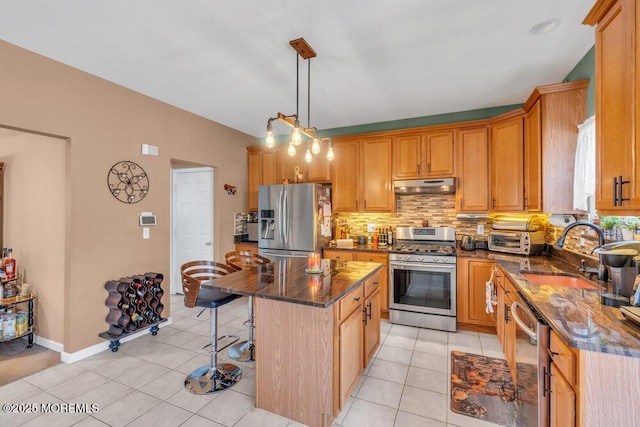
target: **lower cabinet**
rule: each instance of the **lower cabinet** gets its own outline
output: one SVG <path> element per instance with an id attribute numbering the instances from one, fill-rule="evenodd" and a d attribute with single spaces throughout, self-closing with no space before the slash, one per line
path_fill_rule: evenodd
<path id="1" fill-rule="evenodd" d="M 258 254 L 258 250 L 257 243 L 236 243 L 235 246 L 235 251 L 238 252 L 250 252 L 254 254 Z"/>
<path id="2" fill-rule="evenodd" d="M 473 329 L 474 326 L 491 328 L 495 327 L 495 321 L 490 313 L 486 313 L 486 283 L 490 279 L 492 270 L 495 268 L 495 263 L 490 260 L 477 258 L 457 257 L 457 302 L 456 306 L 458 327 L 462 329 Z"/>
<path id="3" fill-rule="evenodd" d="M 568 427 L 575 426 L 575 413 L 576 393 L 562 375 L 556 365 L 552 362 L 550 372 L 551 376 L 550 381 L 550 423 L 551 427 Z"/>
<path id="4" fill-rule="evenodd" d="M 338 382 L 339 388 L 337 396 L 336 415 L 344 406 L 348 400 L 362 373 L 375 353 L 380 343 L 380 321 L 379 298 L 380 293 L 379 278 L 379 272 L 344 297 L 336 304 L 338 359 Z"/>
<path id="5" fill-rule="evenodd" d="M 515 322 L 511 316 L 511 310 L 512 298 L 515 293 L 515 289 L 502 270 L 498 270 L 496 281 L 497 287 L 497 304 L 495 312 L 496 314 L 496 327 L 498 338 L 513 378 L 515 379 L 515 352 L 516 330 Z"/>

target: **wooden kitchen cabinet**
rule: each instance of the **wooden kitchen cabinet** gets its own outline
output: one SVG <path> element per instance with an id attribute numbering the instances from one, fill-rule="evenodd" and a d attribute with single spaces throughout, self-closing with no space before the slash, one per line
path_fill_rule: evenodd
<path id="1" fill-rule="evenodd" d="M 524 210 L 529 212 L 570 213 L 576 212 L 573 208 L 574 178 L 574 168 L 578 131 L 577 126 L 586 120 L 586 90 L 590 81 L 583 80 L 572 82 L 540 86 L 535 89 L 523 107 L 526 112 L 524 119 Z"/>
<path id="2" fill-rule="evenodd" d="M 389 261 L 388 253 L 379 253 L 368 251 L 354 251 L 352 260 L 359 261 L 380 263 L 384 264 L 379 273 L 380 301 L 379 305 L 382 312 L 387 314 L 389 311 L 389 267 L 388 269 Z"/>
<path id="3" fill-rule="evenodd" d="M 550 381 L 550 427 L 571 427 L 576 425 L 575 409 L 576 393 L 560 373 L 559 369 L 552 362 L 550 372 L 551 376 Z"/>
<path id="4" fill-rule="evenodd" d="M 476 258 L 457 257 L 457 321 L 459 329 L 476 329 L 473 327 L 487 327 L 494 330 L 496 324 L 490 313 L 486 313 L 486 300 L 485 296 L 486 282 L 490 279 L 492 270 L 495 268 L 495 263 L 489 260 Z"/>
<path id="5" fill-rule="evenodd" d="M 312 162 L 308 164 L 304 159 L 309 143 L 304 143 L 296 148 L 296 154 L 293 156 L 289 156 L 287 151 L 288 145 L 281 145 L 277 151 L 277 160 L 276 162 L 278 183 L 288 179 L 290 183 L 295 183 L 295 167 L 298 166 L 303 176 L 303 182 L 318 183 L 329 183 L 331 180 L 331 163 L 326 158 L 326 144 L 322 147 L 321 152 L 317 155 L 313 155 Z"/>
<path id="6" fill-rule="evenodd" d="M 380 343 L 380 301 L 381 289 L 379 285 L 373 285 L 371 288 L 371 293 L 365 297 L 363 314 L 364 318 L 363 347 L 363 367 L 366 367 L 372 359 Z M 373 278 L 368 281 L 374 280 Z"/>
<path id="7" fill-rule="evenodd" d="M 235 246 L 235 251 L 238 252 L 249 252 L 257 255 L 258 254 L 258 250 L 257 243 L 236 243 Z"/>
<path id="8" fill-rule="evenodd" d="M 361 309 L 357 308 L 352 312 L 350 316 L 339 325 L 339 367 L 340 377 L 339 384 L 340 408 L 344 407 L 351 393 L 358 381 L 364 369 L 363 364 L 363 337 L 364 329 Z"/>
<path id="9" fill-rule="evenodd" d="M 512 212 L 523 211 L 524 207 L 523 162 L 524 155 L 523 138 L 523 116 L 519 114 L 514 117 L 506 118 L 491 125 L 491 210 L 497 212 Z"/>
<path id="10" fill-rule="evenodd" d="M 255 212 L 258 208 L 258 187 L 261 185 L 268 185 L 280 182 L 277 178 L 276 169 L 276 163 L 277 151 L 274 149 L 269 149 L 261 147 L 247 147 L 248 155 L 248 210 Z"/>
<path id="11" fill-rule="evenodd" d="M 515 362 L 516 358 L 515 350 L 516 334 L 516 325 L 511 315 L 511 305 L 515 297 L 515 289 L 502 269 L 499 269 L 496 278 L 497 303 L 496 310 L 496 327 L 498 339 L 500 343 L 512 376 L 515 383 L 515 370 L 516 366 Z"/>
<path id="12" fill-rule="evenodd" d="M 458 186 L 456 194 L 456 212 L 463 212 L 480 213 L 489 211 L 489 151 L 488 130 L 487 126 L 478 128 L 462 129 L 458 132 Z"/>
<path id="13" fill-rule="evenodd" d="M 451 129 L 417 134 L 399 135 L 393 138 L 394 150 L 394 179 L 415 179 L 433 177 L 453 176 L 455 172 L 455 131 Z"/>
<path id="14" fill-rule="evenodd" d="M 334 145 L 335 160 L 332 170 L 332 210 L 336 212 L 390 212 L 394 210 L 395 202 L 392 186 L 392 163 L 391 136 L 375 138 L 335 140 Z"/>
<path id="15" fill-rule="evenodd" d="M 582 23 L 595 26 L 596 120 L 596 208 L 600 215 L 637 215 L 640 208 L 640 162 L 638 158 L 640 146 L 640 127 L 636 126 L 638 120 L 640 96 L 639 91 L 638 55 L 640 48 L 637 43 L 638 22 L 636 14 L 636 2 L 632 0 L 604 1 L 597 1 Z"/>

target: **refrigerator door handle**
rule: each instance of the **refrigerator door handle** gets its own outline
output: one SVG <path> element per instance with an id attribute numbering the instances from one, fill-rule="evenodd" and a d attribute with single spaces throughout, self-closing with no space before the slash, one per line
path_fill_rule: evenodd
<path id="1" fill-rule="evenodd" d="M 289 216 L 288 205 L 289 207 L 288 200 L 288 193 L 285 189 L 284 194 L 284 206 L 283 213 L 284 211 L 283 220 L 285 225 L 284 228 L 284 237 L 283 242 L 288 245 L 289 225 Z"/>
<path id="2" fill-rule="evenodd" d="M 277 213 L 278 217 L 278 221 L 279 233 L 280 241 L 282 242 L 284 241 L 283 232 L 283 191 L 282 189 L 279 193 L 278 207 L 277 205 L 278 211 Z"/>

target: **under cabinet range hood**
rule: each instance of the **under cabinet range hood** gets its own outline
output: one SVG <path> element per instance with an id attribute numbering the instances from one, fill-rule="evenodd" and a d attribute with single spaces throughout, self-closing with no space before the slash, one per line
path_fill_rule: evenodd
<path id="1" fill-rule="evenodd" d="M 455 178 L 443 178 L 439 179 L 429 179 L 407 180 L 398 180 L 394 181 L 394 192 L 396 195 L 411 194 L 454 194 L 456 189 L 455 186 Z"/>

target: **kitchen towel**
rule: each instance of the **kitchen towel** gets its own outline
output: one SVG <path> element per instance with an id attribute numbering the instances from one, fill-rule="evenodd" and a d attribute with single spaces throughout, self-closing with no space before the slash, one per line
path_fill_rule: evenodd
<path id="1" fill-rule="evenodd" d="M 595 153 L 596 149 L 595 144 L 595 116 L 591 116 L 578 126 L 578 136 L 576 150 L 574 169 L 574 195 L 573 208 L 579 210 L 588 211 L 588 198 L 595 193 Z"/>
<path id="2" fill-rule="evenodd" d="M 496 270 L 495 266 L 491 272 L 490 279 L 486 282 L 485 289 L 485 295 L 486 307 L 485 309 L 486 313 L 494 313 L 493 305 L 497 305 L 497 296 L 494 282 Z"/>

